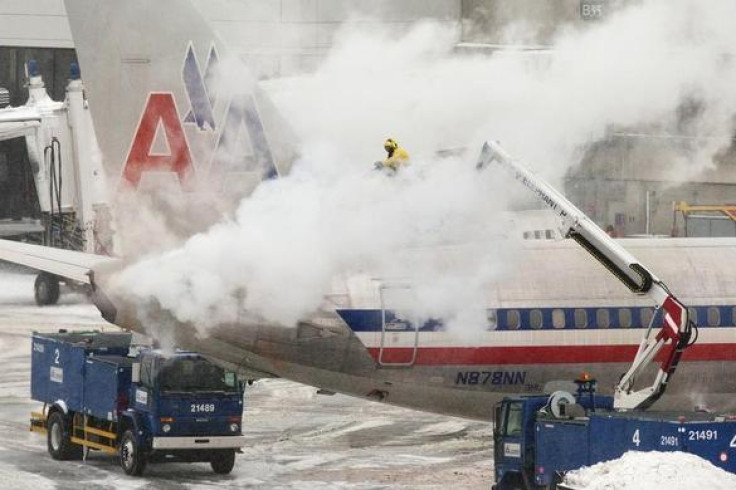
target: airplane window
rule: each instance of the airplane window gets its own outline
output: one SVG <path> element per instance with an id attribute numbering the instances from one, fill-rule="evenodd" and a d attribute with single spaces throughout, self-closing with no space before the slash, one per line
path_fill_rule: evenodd
<path id="1" fill-rule="evenodd" d="M 698 320 L 698 313 L 696 308 L 688 308 L 688 311 L 689 319 L 697 325 L 699 323 Z"/>
<path id="2" fill-rule="evenodd" d="M 521 325 L 521 320 L 519 311 L 515 309 L 507 310 L 507 322 L 508 328 L 513 329 L 519 329 Z"/>
<path id="3" fill-rule="evenodd" d="M 709 326 L 720 326 L 720 310 L 716 307 L 712 306 L 707 309 L 707 320 Z"/>
<path id="4" fill-rule="evenodd" d="M 534 238 L 538 240 L 542 238 L 542 235 L 541 230 L 535 230 L 534 233 Z"/>
<path id="5" fill-rule="evenodd" d="M 596 312 L 596 323 L 599 328 L 610 328 L 610 315 L 608 309 L 598 309 Z"/>
<path id="6" fill-rule="evenodd" d="M 535 309 L 530 312 L 530 324 L 533 329 L 541 329 L 543 325 L 543 317 L 542 313 L 539 309 Z"/>
<path id="7" fill-rule="evenodd" d="M 632 314 L 630 308 L 622 308 L 618 310 L 619 325 L 623 328 L 630 328 L 632 321 Z"/>
<path id="8" fill-rule="evenodd" d="M 491 330 L 495 330 L 497 327 L 497 311 L 494 309 L 490 309 L 488 310 L 487 311 L 487 315 L 488 329 Z"/>
<path id="9" fill-rule="evenodd" d="M 528 231 L 523 233 L 523 239 L 528 240 L 532 238 L 532 234 Z"/>
<path id="10" fill-rule="evenodd" d="M 545 230 L 545 235 L 546 239 L 552 239 L 554 238 L 554 234 L 553 231 L 548 229 L 549 230 Z"/>
<path id="11" fill-rule="evenodd" d="M 648 308 L 642 308 L 641 311 L 641 327 L 645 327 L 644 328 L 648 327 L 652 320 L 653 314 L 653 310 L 654 309 L 646 307 Z"/>
<path id="12" fill-rule="evenodd" d="M 561 329 L 565 328 L 565 315 L 563 310 L 559 309 L 554 309 L 552 313 L 552 321 L 553 327 L 557 329 Z"/>
<path id="13" fill-rule="evenodd" d="M 586 328 L 588 323 L 587 312 L 583 309 L 575 309 L 574 314 L 574 320 L 576 328 Z"/>

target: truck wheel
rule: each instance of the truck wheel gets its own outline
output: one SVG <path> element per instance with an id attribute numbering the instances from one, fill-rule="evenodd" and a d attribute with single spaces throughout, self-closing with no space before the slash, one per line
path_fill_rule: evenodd
<path id="1" fill-rule="evenodd" d="M 507 473 L 497 485 L 498 489 L 511 490 L 524 490 L 527 488 L 523 480 L 522 476 L 517 473 Z"/>
<path id="2" fill-rule="evenodd" d="M 49 416 L 47 424 L 47 445 L 48 451 L 52 458 L 58 460 L 78 460 L 82 458 L 83 448 L 82 446 L 71 442 L 70 437 L 69 425 L 66 420 L 66 417 L 60 412 L 56 411 Z"/>
<path id="3" fill-rule="evenodd" d="M 52 305 L 58 302 L 60 295 L 60 289 L 59 280 L 57 276 L 44 272 L 40 272 L 36 278 L 34 286 L 34 293 L 36 304 L 40 306 Z"/>
<path id="4" fill-rule="evenodd" d="M 119 452 L 121 467 L 127 475 L 134 476 L 141 476 L 146 466 L 146 460 L 145 456 L 142 452 L 140 447 L 132 430 L 128 429 L 123 434 L 120 445 Z"/>
<path id="5" fill-rule="evenodd" d="M 232 470 L 234 466 L 235 460 L 235 450 L 230 450 L 218 451 L 214 456 L 211 461 L 211 465 L 214 472 L 218 474 L 229 474 Z"/>

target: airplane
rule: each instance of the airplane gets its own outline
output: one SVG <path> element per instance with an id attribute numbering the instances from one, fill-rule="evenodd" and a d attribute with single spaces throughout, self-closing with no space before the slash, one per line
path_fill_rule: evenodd
<path id="1" fill-rule="evenodd" d="M 656 314 L 651 298 L 634 295 L 571 240 L 564 240 L 551 228 L 528 230 L 517 228 L 519 249 L 511 275 L 485 287 L 487 328 L 460 337 L 439 321 L 412 322 L 390 306 L 412 281 L 362 276 L 346 279 L 324 298 L 326 306 L 291 328 L 265 323 L 253 324 L 250 318 L 209 328 L 207 336 L 200 336 L 194 324 L 180 321 L 161 307 L 142 321 L 136 305 L 110 288 L 114 276 L 127 262 L 123 259 L 0 240 L 0 258 L 88 285 L 92 299 L 104 319 L 125 329 L 166 337 L 183 348 L 195 350 L 250 379 L 280 377 L 319 388 L 322 393 L 339 393 L 415 409 L 481 420 L 493 419 L 493 405 L 505 396 L 520 393 L 538 393 L 575 379 L 584 371 L 597 378 L 601 392 L 610 394 L 637 354 L 642 335 Z M 201 180 L 214 179 L 221 185 L 236 181 L 244 187 L 287 174 L 297 152 L 291 131 L 245 67 L 234 62 L 197 10 L 187 0 L 131 0 L 126 2 L 65 0 L 104 162 L 119 175 L 119 186 L 137 187 L 148 177 L 173 176 L 184 186 L 198 187 Z M 689 308 L 689 316 L 699 325 L 697 341 L 684 352 L 678 372 L 655 406 L 662 409 L 736 410 L 736 296 L 736 277 L 731 270 L 736 254 L 735 239 L 618 239 L 619 244 L 651 266 Z M 217 148 L 244 134 L 250 149 L 239 161 L 217 160 Z M 248 83 L 213 86 L 207 71 L 216 65 L 237 65 L 236 74 Z M 441 249 L 446 263 L 472 258 L 473 247 L 460 244 Z M 165 140 L 165 152 L 158 149 L 160 139 Z"/>

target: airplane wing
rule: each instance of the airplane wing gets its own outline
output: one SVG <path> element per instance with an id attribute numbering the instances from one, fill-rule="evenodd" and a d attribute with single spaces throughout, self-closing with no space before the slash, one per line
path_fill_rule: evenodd
<path id="1" fill-rule="evenodd" d="M 106 256 L 90 254 L 80 252 L 5 240 L 0 240 L 0 260 L 3 260 L 53 274 L 66 279 L 70 279 L 85 284 L 91 284 L 92 280 L 91 273 L 94 268 L 99 265 L 118 262 L 120 259 Z"/>

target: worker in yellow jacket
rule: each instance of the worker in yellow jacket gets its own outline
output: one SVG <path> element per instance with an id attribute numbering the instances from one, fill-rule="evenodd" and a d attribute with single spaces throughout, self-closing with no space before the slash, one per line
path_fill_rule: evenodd
<path id="1" fill-rule="evenodd" d="M 384 148 L 387 153 L 387 158 L 379 162 L 376 162 L 376 168 L 383 170 L 389 170 L 393 173 L 397 172 L 402 167 L 408 165 L 409 155 L 407 151 L 403 148 L 392 138 L 388 138 L 384 143 Z"/>

